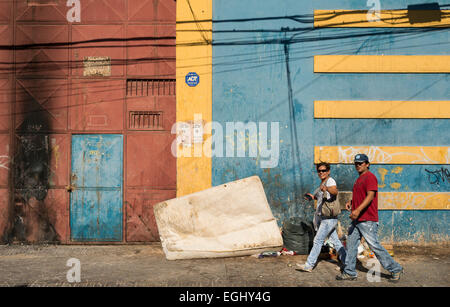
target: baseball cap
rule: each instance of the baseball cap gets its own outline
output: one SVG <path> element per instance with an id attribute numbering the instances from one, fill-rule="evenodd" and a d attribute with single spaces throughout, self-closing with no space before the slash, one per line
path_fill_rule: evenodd
<path id="1" fill-rule="evenodd" d="M 365 162 L 369 163 L 369 159 L 367 155 L 363 154 L 357 154 L 355 157 L 354 162 Z"/>

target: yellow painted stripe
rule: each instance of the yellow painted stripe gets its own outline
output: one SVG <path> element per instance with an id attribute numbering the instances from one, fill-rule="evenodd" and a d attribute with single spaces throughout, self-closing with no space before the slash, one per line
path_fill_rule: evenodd
<path id="1" fill-rule="evenodd" d="M 431 118 L 437 118 L 446 119 L 450 118 L 450 101 L 314 101 L 314 114 L 315 118 Z"/>
<path id="2" fill-rule="evenodd" d="M 314 150 L 314 157 L 315 163 L 319 163 L 321 161 L 337 164 L 337 163 L 350 164 L 354 162 L 355 155 L 359 153 L 364 153 L 369 157 L 370 163 L 375 164 L 449 164 L 450 160 L 450 147 L 412 147 L 402 146 L 396 147 L 374 146 L 317 146 Z"/>
<path id="3" fill-rule="evenodd" d="M 212 0 L 200 0 L 192 1 L 182 0 L 177 2 L 176 68 L 177 76 L 176 84 L 177 90 L 176 101 L 176 110 L 177 122 L 193 122 L 197 119 L 201 119 L 203 123 L 212 121 L 212 21 Z M 177 197 L 203 190 L 211 187 L 211 159 L 202 152 L 202 143 L 191 147 L 183 146 L 177 146 Z M 190 72 L 196 72 L 200 77 L 200 83 L 195 87 L 189 87 L 185 82 L 185 76 Z M 205 22 L 193 22 L 196 20 L 209 20 Z M 204 133 L 211 134 L 210 130 Z M 205 135 L 204 140 L 208 139 Z"/>
<path id="4" fill-rule="evenodd" d="M 378 205 L 378 210 L 450 210 L 450 193 L 446 192 L 441 193 L 433 192 L 379 192 Z M 351 198 L 351 192 L 340 192 L 341 196 L 340 195 L 341 208 L 343 202 Z"/>
<path id="5" fill-rule="evenodd" d="M 450 56 L 442 55 L 353 55 L 320 55 L 314 57 L 314 72 L 319 73 L 450 73 Z"/>
<path id="6" fill-rule="evenodd" d="M 380 10 L 377 16 L 379 20 L 369 21 L 367 10 L 314 10 L 314 27 L 318 28 L 323 27 L 358 27 L 362 28 L 369 27 L 385 27 L 389 28 L 402 27 L 450 27 L 450 10 L 441 10 L 440 20 L 432 18 L 427 21 L 425 19 L 436 12 L 426 10 L 414 11 L 415 16 L 423 16 L 424 20 L 423 22 L 417 22 L 413 19 L 410 20 L 407 10 Z"/>

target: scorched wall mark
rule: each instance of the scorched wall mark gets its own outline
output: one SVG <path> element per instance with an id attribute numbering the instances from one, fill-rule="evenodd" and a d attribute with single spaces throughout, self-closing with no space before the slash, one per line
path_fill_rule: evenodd
<path id="1" fill-rule="evenodd" d="M 39 57 L 33 57 L 32 52 L 33 46 L 30 46 L 30 56 L 28 62 L 14 70 L 16 82 L 15 95 L 12 96 L 14 108 L 13 116 L 14 130 L 13 144 L 11 175 L 12 182 L 10 190 L 12 194 L 12 201 L 9 228 L 4 237 L 4 241 L 29 243 L 44 242 L 54 242 L 58 240 L 53 226 L 49 221 L 47 209 L 45 203 L 49 188 L 51 149 L 49 134 L 52 130 L 49 111 L 45 107 L 45 99 L 42 98 L 52 86 L 52 80 L 42 78 L 52 73 L 53 65 L 43 65 Z M 39 33 L 31 30 L 30 37 L 39 37 Z M 45 47 L 41 52 L 46 53 Z"/>
<path id="2" fill-rule="evenodd" d="M 56 232 L 49 220 L 45 202 L 49 187 L 51 149 L 49 137 L 49 132 L 51 129 L 47 111 L 32 97 L 24 93 L 21 94 L 16 102 L 16 124 L 19 118 L 23 118 L 22 122 L 16 130 L 13 174 L 14 190 L 14 210 L 13 225 L 9 240 L 31 243 L 38 242 L 53 242 L 57 240 Z M 38 86 L 42 86 L 41 82 Z"/>

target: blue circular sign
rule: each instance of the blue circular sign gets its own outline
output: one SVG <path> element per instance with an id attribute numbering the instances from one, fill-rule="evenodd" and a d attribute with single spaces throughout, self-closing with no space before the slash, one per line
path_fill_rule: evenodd
<path id="1" fill-rule="evenodd" d="M 197 86 L 199 84 L 200 78 L 198 74 L 194 72 L 191 72 L 187 74 L 185 78 L 185 81 L 188 86 L 193 87 Z"/>

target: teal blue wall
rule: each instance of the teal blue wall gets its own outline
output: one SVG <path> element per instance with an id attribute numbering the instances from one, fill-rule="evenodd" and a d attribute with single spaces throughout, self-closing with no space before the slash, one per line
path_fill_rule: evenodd
<path id="1" fill-rule="evenodd" d="M 213 120 L 225 126 L 225 122 L 280 122 L 280 155 L 278 167 L 270 169 L 261 169 L 256 158 L 213 158 L 212 185 L 217 185 L 230 181 L 258 174 L 263 182 L 272 211 L 281 224 L 284 219 L 304 213 L 300 196 L 314 189 L 318 182 L 313 162 L 314 145 L 449 146 L 450 122 L 445 119 L 313 119 L 313 100 L 450 100 L 449 74 L 318 74 L 313 72 L 313 56 L 325 54 L 416 55 L 449 55 L 449 29 L 391 28 L 367 29 L 314 29 L 312 23 L 314 9 L 367 9 L 366 1 L 326 0 L 307 1 L 289 0 L 213 0 Z M 448 211 L 382 211 L 380 215 L 380 236 L 383 240 L 410 241 L 448 240 L 450 233 L 448 225 Z M 391 174 L 386 177 L 386 186 L 379 191 L 438 192 L 450 192 L 449 177 L 434 184 L 433 177 L 426 170 L 432 171 L 441 168 L 450 170 L 449 165 L 401 165 L 404 169 L 401 174 Z M 332 173 L 341 191 L 350 191 L 357 174 L 352 165 L 332 165 Z M 380 9 L 404 9 L 418 1 L 382 0 Z M 290 75 L 293 87 L 288 87 L 286 59 L 284 45 L 285 39 L 290 39 L 288 44 Z M 391 170 L 395 165 L 372 166 L 372 172 L 381 180 L 377 169 L 381 167 Z M 289 104 L 290 91 L 295 112 L 292 119 Z M 403 185 L 397 191 L 389 186 L 393 182 L 399 182 Z M 341 220 L 344 225 L 348 224 L 349 218 L 343 214 Z M 435 2 L 423 0 L 419 3 Z M 296 130 L 291 129 L 295 122 Z"/>

